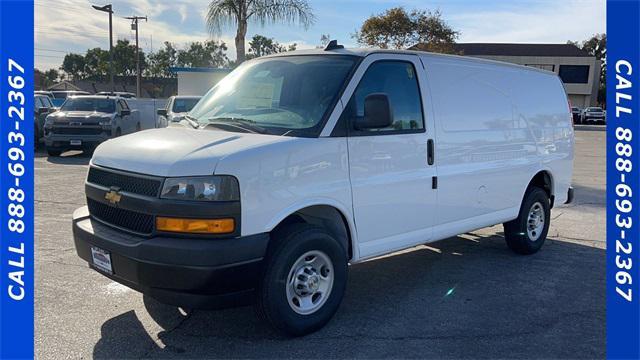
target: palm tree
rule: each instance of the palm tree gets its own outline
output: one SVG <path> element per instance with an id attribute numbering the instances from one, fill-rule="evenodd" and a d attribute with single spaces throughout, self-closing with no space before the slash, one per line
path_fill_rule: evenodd
<path id="1" fill-rule="evenodd" d="M 212 0 L 209 6 L 207 17 L 207 26 L 212 33 L 219 33 L 224 26 L 236 26 L 236 31 L 235 42 L 238 64 L 245 60 L 245 38 L 247 31 L 248 21 L 255 22 L 263 26 L 267 23 L 274 23 L 279 22 L 292 23 L 296 22 L 302 25 L 306 28 L 315 21 L 315 17 L 312 12 L 312 9 L 307 0 Z"/>

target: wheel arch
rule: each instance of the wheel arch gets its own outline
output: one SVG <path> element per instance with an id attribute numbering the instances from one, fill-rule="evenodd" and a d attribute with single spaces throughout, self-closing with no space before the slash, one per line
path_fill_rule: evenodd
<path id="1" fill-rule="evenodd" d="M 550 206 L 553 207 L 554 203 L 554 181 L 552 173 L 549 169 L 542 169 L 535 174 L 531 179 L 528 184 L 523 195 L 523 199 L 529 189 L 534 186 L 542 188 L 548 195 L 551 202 Z"/>
<path id="2" fill-rule="evenodd" d="M 285 212 L 286 215 L 279 216 L 277 220 L 274 220 L 268 231 L 272 234 L 292 223 L 306 223 L 316 225 L 324 228 L 336 238 L 341 244 L 345 250 L 349 261 L 357 257 L 357 248 L 355 242 L 355 229 L 346 210 L 339 207 L 334 204 L 324 203 L 319 202 L 312 204 L 308 204 L 291 209 Z"/>

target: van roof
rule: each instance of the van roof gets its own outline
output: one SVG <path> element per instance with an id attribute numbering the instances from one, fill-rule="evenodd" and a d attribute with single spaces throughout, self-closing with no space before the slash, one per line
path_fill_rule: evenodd
<path id="1" fill-rule="evenodd" d="M 385 49 L 369 48 L 343 48 L 328 50 L 320 48 L 308 49 L 273 54 L 264 57 L 275 57 L 301 55 L 347 55 L 361 57 L 365 57 L 372 54 L 403 54 L 416 55 L 422 57 L 432 57 L 445 59 L 462 61 L 503 66 L 542 73 L 549 75 L 558 76 L 554 72 L 532 67 L 505 62 L 482 58 L 475 57 L 436 53 L 414 50 Z"/>

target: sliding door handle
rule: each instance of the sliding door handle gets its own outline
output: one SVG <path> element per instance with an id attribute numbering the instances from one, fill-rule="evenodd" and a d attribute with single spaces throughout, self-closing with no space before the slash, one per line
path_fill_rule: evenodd
<path id="1" fill-rule="evenodd" d="M 434 163 L 434 143 L 433 139 L 429 139 L 427 143 L 427 164 L 429 165 L 433 165 Z"/>

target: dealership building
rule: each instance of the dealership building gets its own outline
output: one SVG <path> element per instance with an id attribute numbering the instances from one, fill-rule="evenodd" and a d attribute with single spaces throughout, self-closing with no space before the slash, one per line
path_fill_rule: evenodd
<path id="1" fill-rule="evenodd" d="M 571 44 L 536 44 L 494 43 L 459 43 L 454 45 L 457 53 L 461 55 L 476 57 L 506 62 L 543 69 L 558 74 L 562 81 L 572 105 L 581 108 L 597 105 L 597 98 L 600 76 L 600 61 L 586 52 Z M 420 44 L 410 48 L 414 50 L 420 50 Z"/>

